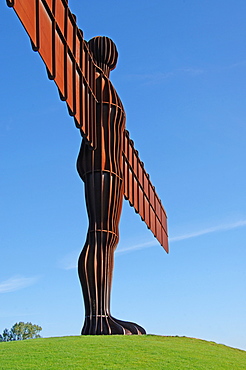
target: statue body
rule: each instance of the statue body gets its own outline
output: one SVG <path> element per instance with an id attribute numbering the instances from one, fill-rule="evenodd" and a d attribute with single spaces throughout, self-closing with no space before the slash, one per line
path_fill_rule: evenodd
<path id="1" fill-rule="evenodd" d="M 93 151 L 84 138 L 83 140 L 77 162 L 77 168 L 80 176 L 85 184 L 85 195 L 89 224 L 86 241 L 78 261 L 78 270 L 85 302 L 85 322 L 81 334 L 138 334 L 145 333 L 144 329 L 135 324 L 114 319 L 110 312 L 110 298 L 114 258 L 114 252 L 117 246 L 119 238 L 119 222 L 122 209 L 123 197 L 123 162 L 122 153 L 123 137 L 125 126 L 125 113 L 122 103 L 109 78 L 109 67 L 96 58 L 95 62 L 101 66 L 96 72 L 96 95 L 97 99 L 96 116 L 97 147 Z M 111 40 L 103 37 L 93 39 L 102 48 L 101 53 L 105 52 L 103 45 L 108 43 L 111 48 L 116 47 Z M 91 46 L 92 54 L 95 46 Z"/>
<path id="2" fill-rule="evenodd" d="M 83 33 L 76 24 L 76 18 L 69 9 L 67 0 L 50 1 L 46 0 L 7 0 L 8 6 L 14 9 L 30 37 L 33 50 L 38 51 L 44 62 L 50 79 L 54 80 L 58 88 L 60 97 L 67 104 L 68 110 L 84 138 L 80 150 L 77 162 L 77 168 L 85 186 L 85 194 L 89 223 L 86 241 L 78 261 L 78 270 L 83 292 L 85 308 L 85 321 L 81 334 L 144 334 L 145 330 L 139 325 L 112 318 L 110 310 L 110 299 L 114 259 L 114 254 L 119 238 L 119 223 L 124 196 L 168 253 L 167 217 L 161 202 L 129 135 L 125 127 L 125 114 L 123 106 L 109 78 L 110 71 L 116 67 L 118 54 L 115 44 L 107 37 L 96 37 L 87 42 L 83 39 Z"/>

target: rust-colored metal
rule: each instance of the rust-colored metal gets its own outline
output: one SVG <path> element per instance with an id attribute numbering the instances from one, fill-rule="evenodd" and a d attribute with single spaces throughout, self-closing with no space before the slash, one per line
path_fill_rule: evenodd
<path id="1" fill-rule="evenodd" d="M 9 6 L 13 7 L 15 11 L 31 39 L 33 50 L 38 51 L 46 66 L 49 78 L 55 81 L 59 91 L 61 99 L 66 101 L 70 115 L 74 117 L 76 126 L 81 130 L 82 135 L 86 138 L 94 149 L 96 146 L 96 135 L 94 127 L 96 106 L 95 75 L 95 71 L 96 67 L 86 42 L 83 38 L 83 34 L 76 24 L 76 18 L 71 12 L 68 7 L 68 2 L 65 0 L 16 0 L 6 2 Z"/>
<path id="2" fill-rule="evenodd" d="M 79 259 L 78 268 L 85 304 L 85 321 L 81 334 L 142 334 L 146 331 L 137 324 L 123 321 L 113 318 L 110 311 L 110 297 L 112 281 L 114 252 L 117 246 L 119 235 L 118 227 L 122 208 L 123 196 L 127 199 L 163 247 L 168 253 L 167 222 L 166 213 L 134 146 L 134 144 L 125 128 L 125 112 L 120 99 L 109 78 L 110 71 L 116 67 L 118 54 L 115 44 L 108 37 L 96 37 L 87 42 L 83 38 L 83 34 L 76 24 L 76 18 L 69 9 L 67 0 L 7 0 L 8 6 L 13 7 L 31 39 L 33 49 L 39 52 L 46 66 L 49 78 L 55 81 L 62 100 L 66 101 L 70 115 L 74 117 L 76 126 L 80 129 L 83 139 L 77 162 L 78 172 L 85 184 L 85 195 L 89 221 L 89 225 L 86 242 Z"/>
<path id="3" fill-rule="evenodd" d="M 168 253 L 167 218 L 165 211 L 152 183 L 151 184 L 150 178 L 144 167 L 144 166 L 139 157 L 138 152 L 134 147 L 134 143 L 130 138 L 127 130 L 125 129 L 123 143 L 123 160 L 124 164 L 123 168 L 124 190 L 125 199 L 129 200 L 130 205 L 134 207 L 135 211 L 140 215 L 142 220 L 146 223 L 147 227 L 152 231 L 154 235 Z"/>

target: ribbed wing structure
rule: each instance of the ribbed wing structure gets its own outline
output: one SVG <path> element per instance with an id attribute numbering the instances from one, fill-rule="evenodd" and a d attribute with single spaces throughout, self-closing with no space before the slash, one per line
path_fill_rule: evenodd
<path id="1" fill-rule="evenodd" d="M 81 129 L 82 135 L 91 143 L 92 147 L 96 147 L 95 120 L 96 109 L 95 82 L 95 65 L 84 40 L 82 31 L 76 26 L 76 19 L 69 9 L 67 0 L 7 0 L 8 6 L 13 7 L 15 11 L 31 39 L 34 50 L 39 52 L 47 68 L 48 75 L 50 79 L 54 80 L 59 90 L 60 96 L 62 100 L 66 101 L 70 115 L 74 117 L 76 126 Z"/>
<path id="2" fill-rule="evenodd" d="M 93 148 L 96 148 L 96 134 L 95 130 L 96 114 L 96 66 L 89 51 L 81 30 L 77 27 L 76 18 L 69 9 L 67 0 L 7 0 L 8 7 L 13 7 L 29 36 L 34 50 L 38 51 L 46 66 L 49 78 L 55 81 L 58 88 L 61 99 L 66 101 L 70 115 L 74 117 L 76 126 L 81 130 L 82 135 L 86 138 Z M 163 247 L 168 253 L 167 222 L 167 217 L 161 202 L 157 195 L 154 187 L 150 181 L 149 176 L 145 170 L 132 141 L 129 137 L 129 133 L 125 130 L 123 141 L 123 156 L 124 194 L 139 215 Z"/>
<path id="3" fill-rule="evenodd" d="M 140 215 L 142 220 L 143 220 L 166 251 L 168 252 L 167 218 L 165 211 L 152 183 L 151 184 L 150 178 L 144 167 L 144 166 L 139 157 L 138 152 L 134 147 L 134 143 L 130 138 L 127 129 L 125 132 L 123 143 L 123 168 L 124 190 L 124 195 L 127 200 L 129 200 L 130 205 L 134 207 L 135 211 Z"/>

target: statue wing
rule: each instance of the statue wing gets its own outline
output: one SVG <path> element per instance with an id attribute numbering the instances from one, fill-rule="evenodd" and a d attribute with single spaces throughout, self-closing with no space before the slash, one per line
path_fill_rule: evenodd
<path id="1" fill-rule="evenodd" d="M 33 49 L 38 51 L 46 66 L 49 78 L 55 81 L 58 88 L 61 99 L 67 103 L 69 114 L 74 117 L 76 126 L 80 129 L 82 134 L 95 149 L 96 145 L 96 130 L 95 126 L 96 106 L 96 66 L 88 49 L 87 44 L 83 37 L 83 32 L 77 27 L 76 18 L 69 9 L 67 0 L 16 0 L 7 0 L 8 7 L 13 7 L 16 13 L 30 37 Z M 166 214 L 146 171 L 131 140 L 127 131 L 125 130 L 123 155 L 124 169 L 124 193 L 125 197 L 140 215 L 163 247 L 168 251 L 168 247 Z"/>
<path id="2" fill-rule="evenodd" d="M 31 39 L 33 50 L 38 51 L 46 66 L 49 78 L 55 81 L 58 88 L 61 99 L 67 103 L 69 114 L 74 117 L 76 126 L 81 130 L 82 136 L 86 138 L 93 148 L 96 148 L 95 118 L 96 111 L 95 78 L 95 65 L 92 57 L 88 49 L 86 41 L 83 38 L 83 32 L 77 27 L 76 18 L 69 9 L 67 0 L 56 0 L 55 2 L 51 0 L 7 0 L 8 6 L 13 7 L 15 11 Z"/>
<path id="3" fill-rule="evenodd" d="M 150 178 L 144 167 L 143 163 L 140 159 L 137 151 L 134 147 L 134 143 L 130 138 L 127 130 L 125 130 L 123 142 L 123 168 L 124 190 L 124 195 L 127 200 L 129 200 L 130 205 L 134 207 L 135 211 L 140 215 L 142 220 L 146 223 L 147 227 L 152 231 L 154 235 L 166 251 L 168 252 L 167 218 L 165 211 L 152 183 L 151 184 Z"/>

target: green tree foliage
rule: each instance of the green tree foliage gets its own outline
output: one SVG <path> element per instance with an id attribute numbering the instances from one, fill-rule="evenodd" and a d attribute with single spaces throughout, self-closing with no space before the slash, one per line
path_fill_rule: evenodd
<path id="1" fill-rule="evenodd" d="M 9 341 L 22 340 L 29 339 L 40 338 L 40 334 L 39 334 L 42 329 L 40 326 L 33 324 L 29 322 L 25 323 L 24 322 L 21 322 L 14 324 L 12 328 L 10 330 L 6 329 L 5 328 L 3 332 L 0 336 L 0 342 L 5 342 Z"/>
<path id="2" fill-rule="evenodd" d="M 0 342 L 3 342 L 15 340 L 14 337 L 14 335 L 11 328 L 11 330 L 8 330 L 6 327 L 3 332 L 1 336 L 0 334 Z"/>

